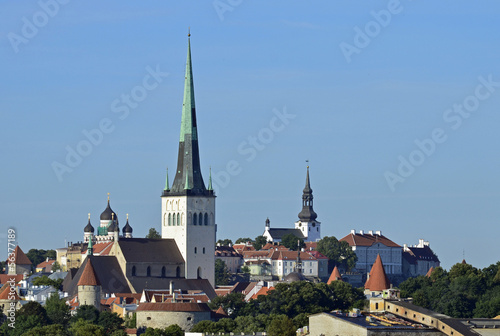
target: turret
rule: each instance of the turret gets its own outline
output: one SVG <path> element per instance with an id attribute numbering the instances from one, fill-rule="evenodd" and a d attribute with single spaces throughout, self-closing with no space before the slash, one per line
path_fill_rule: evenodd
<path id="1" fill-rule="evenodd" d="M 77 284 L 78 288 L 78 300 L 80 305 L 91 305 L 95 306 L 100 311 L 101 285 L 97 277 L 94 269 L 92 265 L 93 256 L 88 256 L 86 262 L 84 269 Z"/>
<path id="2" fill-rule="evenodd" d="M 132 238 L 132 234 L 133 230 L 129 223 L 129 216 L 127 213 L 127 220 L 126 224 L 123 228 L 122 231 L 124 239 L 125 238 Z"/>

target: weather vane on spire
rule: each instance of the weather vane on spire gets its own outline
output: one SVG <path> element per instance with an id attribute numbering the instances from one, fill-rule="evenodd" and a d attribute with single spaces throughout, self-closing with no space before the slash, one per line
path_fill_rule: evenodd
<path id="1" fill-rule="evenodd" d="M 190 37 L 191 36 L 190 31 L 190 27 L 188 27 L 188 37 Z"/>
<path id="2" fill-rule="evenodd" d="M 307 159 L 304 161 L 307 163 L 309 163 L 309 160 Z M 307 168 L 309 168 L 309 165 L 307 165 Z"/>

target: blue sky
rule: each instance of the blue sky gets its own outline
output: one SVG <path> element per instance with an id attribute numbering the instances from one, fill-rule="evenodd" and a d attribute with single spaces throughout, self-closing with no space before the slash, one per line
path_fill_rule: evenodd
<path id="1" fill-rule="evenodd" d="M 63 247 L 66 241 L 82 240 L 88 212 L 95 227 L 106 204 L 106 194 L 111 192 L 111 204 L 123 226 L 128 212 L 135 236 L 143 237 L 152 226 L 160 230 L 160 195 L 164 185 L 166 167 L 176 167 L 188 30 L 191 26 L 191 41 L 202 170 L 207 181 L 210 166 L 217 184 L 218 238 L 254 237 L 262 233 L 267 216 L 274 227 L 292 227 L 300 208 L 308 159 L 315 204 L 323 235 L 343 237 L 352 230 L 377 230 L 401 245 L 418 243 L 419 237 L 429 241 L 446 269 L 464 258 L 478 268 L 499 261 L 498 226 L 500 219 L 500 114 L 500 42 L 499 3 L 492 1 L 474 2 L 458 1 L 366 1 L 362 2 L 240 1 L 236 0 L 163 2 L 41 0 L 17 2 L 1 1 L 0 28 L 1 81 L 0 86 L 0 146 L 1 152 L 0 239 L 7 255 L 6 229 L 13 227 L 22 250 Z M 80 149 L 85 155 L 67 165 L 67 152 Z M 85 148 L 85 131 L 95 135 L 94 143 Z M 138 98 L 124 110 L 124 95 Z M 68 167 L 58 174 L 52 167 Z M 91 130 L 102 128 L 101 136 Z"/>

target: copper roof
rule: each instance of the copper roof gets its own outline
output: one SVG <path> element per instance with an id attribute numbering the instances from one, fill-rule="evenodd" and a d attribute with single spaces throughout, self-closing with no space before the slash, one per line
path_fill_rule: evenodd
<path id="1" fill-rule="evenodd" d="M 351 246 L 371 246 L 377 243 L 380 243 L 386 246 L 391 247 L 402 247 L 395 243 L 386 237 L 380 234 L 374 233 L 376 234 L 364 233 L 363 234 L 357 233 L 351 233 L 338 241 L 345 241 Z"/>
<path id="2" fill-rule="evenodd" d="M 342 281 L 342 279 L 339 271 L 337 267 L 338 266 L 335 266 L 327 282 L 327 284 L 330 284 L 331 282 L 339 280 Z"/>
<path id="3" fill-rule="evenodd" d="M 17 265 L 32 265 L 32 263 L 26 255 L 21 249 L 18 244 L 12 253 L 10 253 L 7 259 L 7 264 L 10 264 L 12 259 L 13 259 L 13 263 Z"/>
<path id="4" fill-rule="evenodd" d="M 96 275 L 90 259 L 89 259 L 78 282 L 77 286 L 100 286 L 100 283 Z"/>
<path id="5" fill-rule="evenodd" d="M 385 272 L 381 258 L 378 253 L 376 260 L 373 265 L 368 278 L 365 284 L 365 289 L 369 289 L 371 291 L 381 291 L 390 288 L 390 282 L 387 277 Z"/>

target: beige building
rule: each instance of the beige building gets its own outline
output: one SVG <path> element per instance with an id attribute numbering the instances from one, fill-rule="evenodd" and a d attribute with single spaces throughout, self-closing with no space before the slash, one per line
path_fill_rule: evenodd
<path id="1" fill-rule="evenodd" d="M 160 303 L 140 303 L 136 311 L 136 324 L 138 328 L 144 327 L 159 328 L 165 328 L 173 324 L 177 324 L 185 331 L 189 331 L 197 323 L 204 320 L 211 320 L 212 312 L 206 303 L 184 302 L 164 302 Z"/>

